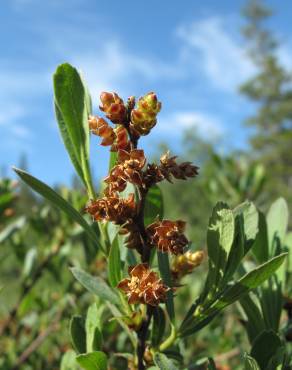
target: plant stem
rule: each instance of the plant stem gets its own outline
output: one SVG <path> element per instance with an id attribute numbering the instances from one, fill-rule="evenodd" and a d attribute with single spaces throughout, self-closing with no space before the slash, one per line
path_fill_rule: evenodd
<path id="1" fill-rule="evenodd" d="M 138 187 L 139 195 L 139 202 L 138 213 L 134 221 L 138 227 L 143 243 L 141 250 L 137 249 L 141 255 L 141 259 L 143 263 L 149 263 L 150 257 L 151 248 L 148 241 L 148 237 L 145 226 L 144 221 L 144 212 L 146 197 L 148 190 L 141 186 Z M 146 316 L 137 332 L 138 342 L 136 351 L 138 362 L 138 370 L 145 370 L 144 357 L 146 346 L 146 341 L 148 330 L 151 320 L 153 313 L 153 307 L 147 304 Z M 138 143 L 139 138 L 132 134 L 130 127 L 130 111 L 129 109 L 126 122 L 124 122 L 124 127 L 126 128 L 131 144 L 131 149 L 137 149 Z"/>
<path id="2" fill-rule="evenodd" d="M 138 339 L 137 353 L 138 361 L 138 370 L 145 370 L 146 368 L 144 364 L 144 356 L 146 345 L 146 341 L 148 330 L 151 320 L 153 312 L 153 307 L 149 305 L 147 307 L 146 317 L 137 333 Z"/>
<path id="3" fill-rule="evenodd" d="M 159 347 L 159 351 L 163 351 L 172 345 L 176 339 L 177 335 L 176 330 L 174 325 L 171 325 L 171 331 L 170 335 Z"/>

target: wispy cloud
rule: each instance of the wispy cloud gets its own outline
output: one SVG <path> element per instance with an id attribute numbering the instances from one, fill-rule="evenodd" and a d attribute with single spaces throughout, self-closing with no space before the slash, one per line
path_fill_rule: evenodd
<path id="1" fill-rule="evenodd" d="M 118 89 L 121 94 L 128 95 L 130 88 L 134 85 L 142 84 L 146 81 L 150 83 L 156 81 L 162 81 L 167 79 L 176 80 L 183 76 L 183 70 L 174 65 L 166 63 L 158 58 L 154 58 L 150 56 L 140 56 L 124 48 L 119 41 L 113 39 L 105 44 L 99 46 L 98 53 L 76 54 L 72 53 L 71 59 L 84 73 L 89 83 L 90 89 L 96 97 L 103 90 L 111 91 Z"/>
<path id="2" fill-rule="evenodd" d="M 195 60 L 194 54 L 200 57 L 196 67 L 201 67 L 209 81 L 217 87 L 225 91 L 234 92 L 239 84 L 248 78 L 254 73 L 255 69 L 251 62 L 247 58 L 243 49 L 233 32 L 229 33 L 226 28 L 224 23 L 224 19 L 217 17 L 209 17 L 192 23 L 187 25 L 180 26 L 176 32 L 185 45 L 184 53 Z"/>
<path id="3" fill-rule="evenodd" d="M 183 132 L 185 129 L 189 129 L 193 128 L 199 135 L 206 138 L 213 139 L 220 137 L 224 132 L 224 128 L 220 120 L 216 117 L 212 115 L 197 111 L 176 111 L 169 115 L 160 117 L 159 126 L 156 128 L 165 132 L 172 133 L 176 136 L 179 132 Z"/>

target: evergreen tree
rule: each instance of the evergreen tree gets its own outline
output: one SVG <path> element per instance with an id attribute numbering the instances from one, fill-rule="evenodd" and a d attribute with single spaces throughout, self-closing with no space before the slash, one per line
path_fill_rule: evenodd
<path id="1" fill-rule="evenodd" d="M 249 0 L 243 12 L 247 22 L 242 31 L 247 41 L 248 53 L 256 68 L 256 74 L 249 80 L 241 86 L 241 92 L 257 105 L 257 109 L 255 115 L 247 119 L 247 124 L 255 128 L 254 133 L 251 138 L 251 144 L 259 160 L 264 164 L 268 178 L 267 184 L 270 195 L 274 198 L 281 195 L 292 200 L 291 192 L 292 180 L 292 157 L 291 153 L 292 135 L 292 74 L 281 63 L 278 57 L 278 44 L 271 32 L 264 25 L 272 13 L 261 0 Z"/>

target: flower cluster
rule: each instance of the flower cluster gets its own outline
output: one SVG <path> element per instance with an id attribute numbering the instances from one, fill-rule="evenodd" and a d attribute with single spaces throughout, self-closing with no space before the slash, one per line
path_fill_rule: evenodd
<path id="1" fill-rule="evenodd" d="M 136 185 L 143 186 L 142 177 L 142 170 L 146 162 L 143 150 L 134 149 L 130 151 L 120 150 L 119 149 L 118 154 L 117 165 L 113 167 L 108 176 L 104 180 L 107 185 L 105 192 L 107 194 L 111 194 L 116 191 L 120 192 L 126 189 L 127 183 L 128 182 Z"/>
<path id="2" fill-rule="evenodd" d="M 129 268 L 130 279 L 124 279 L 119 283 L 118 287 L 125 292 L 128 298 L 128 303 L 131 304 L 143 303 L 148 305 L 155 306 L 164 301 L 166 297 L 166 292 L 170 289 L 164 285 L 162 281 L 155 272 L 150 270 L 148 264 L 143 263 Z"/>
<path id="3" fill-rule="evenodd" d="M 106 117 L 89 116 L 89 127 L 92 133 L 102 138 L 101 145 L 111 147 L 111 151 L 117 152 L 116 162 L 104 180 L 105 185 L 102 196 L 98 199 L 92 199 L 85 210 L 98 222 L 111 222 L 120 226 L 119 233 L 125 235 L 125 245 L 129 248 L 135 249 L 140 255 L 143 263 L 138 264 L 129 268 L 130 277 L 122 280 L 117 286 L 127 295 L 130 304 L 143 304 L 155 306 L 165 301 L 166 293 L 170 288 L 163 284 L 157 273 L 149 269 L 150 250 L 156 248 L 162 252 L 185 258 L 184 251 L 189 242 L 184 234 L 185 228 L 185 222 L 168 220 L 156 221 L 146 228 L 144 224 L 144 207 L 148 190 L 155 184 L 164 180 L 171 182 L 173 178 L 185 180 L 198 175 L 198 168 L 189 162 L 177 163 L 175 156 L 171 157 L 168 152 L 162 156 L 159 164 L 147 164 L 145 155 L 143 150 L 137 148 L 138 141 L 141 135 L 147 135 L 157 122 L 157 115 L 161 108 L 161 104 L 153 92 L 147 94 L 138 100 L 137 105 L 134 97 L 129 97 L 126 104 L 116 93 L 103 92 L 100 97 L 101 101 L 100 109 Z M 137 196 L 133 194 L 123 197 L 122 193 L 130 182 L 136 188 Z M 175 264 L 176 270 L 188 268 L 181 261 Z M 107 122 L 106 118 L 110 120 L 113 126 Z"/>
<path id="4" fill-rule="evenodd" d="M 100 97 L 101 102 L 100 109 L 105 113 L 106 117 L 114 123 L 117 124 L 121 124 L 125 121 L 127 113 L 127 110 L 122 99 L 115 93 L 113 93 L 103 92 Z"/>
<path id="5" fill-rule="evenodd" d="M 89 214 L 91 214 L 96 221 L 104 221 L 102 220 L 110 221 L 118 225 L 122 225 L 135 216 L 136 210 L 136 206 L 134 198 L 134 194 L 130 194 L 127 198 L 121 198 L 116 196 L 108 197 L 104 197 L 91 202 L 87 207 L 86 210 Z"/>
<path id="6" fill-rule="evenodd" d="M 91 131 L 94 135 L 100 136 L 102 138 L 101 145 L 106 146 L 111 145 L 111 151 L 117 151 L 121 149 L 125 150 L 129 149 L 129 144 L 128 137 L 126 129 L 122 126 L 118 126 L 113 129 L 104 119 L 97 116 L 89 116 L 89 127 Z"/>
<path id="7" fill-rule="evenodd" d="M 147 231 L 153 246 L 157 246 L 157 249 L 163 252 L 169 252 L 175 255 L 181 254 L 184 252 L 184 248 L 188 245 L 189 241 L 184 234 L 186 223 L 180 220 L 176 221 L 166 220 L 155 222 L 148 226 Z"/>
<path id="8" fill-rule="evenodd" d="M 148 164 L 147 169 L 145 175 L 145 182 L 150 186 L 161 181 L 166 180 L 172 183 L 172 178 L 184 180 L 188 178 L 194 177 L 198 175 L 199 168 L 190 162 L 184 162 L 179 165 L 176 161 L 177 156 L 170 157 L 169 151 L 160 158 L 160 165 L 152 164 Z"/>
<path id="9" fill-rule="evenodd" d="M 131 115 L 131 127 L 140 135 L 147 135 L 150 131 L 157 123 L 156 117 L 159 112 L 161 108 L 161 103 L 157 99 L 156 94 L 152 92 L 139 99 L 137 106 L 137 108 L 132 110 Z"/>

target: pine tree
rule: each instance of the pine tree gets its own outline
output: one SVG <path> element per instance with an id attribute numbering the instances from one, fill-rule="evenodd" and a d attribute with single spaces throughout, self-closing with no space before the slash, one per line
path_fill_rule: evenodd
<path id="1" fill-rule="evenodd" d="M 278 43 L 270 31 L 265 27 L 265 23 L 272 14 L 271 10 L 267 8 L 261 0 L 250 0 L 242 13 L 248 22 L 242 31 L 247 43 L 248 54 L 256 68 L 256 74 L 249 80 L 241 86 L 241 92 L 251 100 L 256 103 L 257 109 L 255 115 L 247 119 L 246 123 L 256 129 L 251 138 L 251 144 L 259 160 L 264 164 L 268 178 L 268 189 L 271 196 L 274 197 L 282 195 L 288 198 L 292 199 L 290 188 L 292 187 L 292 157 L 291 153 L 292 137 L 292 74 L 281 63 L 278 56 Z"/>

